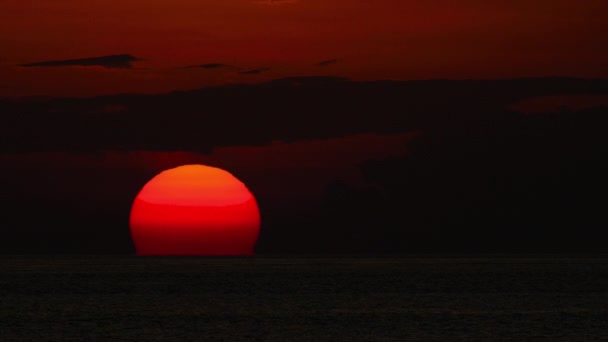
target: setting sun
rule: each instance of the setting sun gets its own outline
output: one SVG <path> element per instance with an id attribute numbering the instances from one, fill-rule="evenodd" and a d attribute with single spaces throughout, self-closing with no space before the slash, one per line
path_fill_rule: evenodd
<path id="1" fill-rule="evenodd" d="M 260 226 L 260 215 L 256 200 L 244 184 L 228 172 L 218 168 L 200 165 L 185 165 L 162 172 L 147 183 L 136 197 L 131 210 L 130 221 L 131 232 L 138 255 L 251 255 L 259 234 Z"/>

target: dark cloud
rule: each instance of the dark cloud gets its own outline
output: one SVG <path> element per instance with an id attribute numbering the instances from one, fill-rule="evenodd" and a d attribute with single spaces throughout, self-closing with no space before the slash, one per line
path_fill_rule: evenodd
<path id="1" fill-rule="evenodd" d="M 209 69 L 213 69 L 228 68 L 232 66 L 226 64 L 220 63 L 205 63 L 207 64 L 194 65 L 186 67 L 189 68 L 196 68 Z"/>
<path id="2" fill-rule="evenodd" d="M 606 194 L 604 158 L 607 143 L 607 107 L 581 112 L 561 112 L 548 115 L 519 115 L 506 109 L 507 104 L 538 96 L 580 93 L 608 94 L 608 80 L 559 79 L 389 81 L 363 82 L 325 77 L 300 77 L 256 84 L 234 85 L 152 95 L 127 94 L 84 99 L 55 99 L 0 102 L 0 126 L 3 152 L 0 159 L 3 169 L 2 226 L 10 228 L 0 241 L 0 250 L 14 253 L 28 251 L 130 252 L 131 244 L 128 227 L 131 201 L 146 181 L 165 168 L 190 163 L 213 163 L 234 173 L 256 194 L 264 221 L 257 251 L 261 253 L 345 252 L 350 253 L 407 253 L 540 252 L 605 251 L 605 202 L 595 200 Z M 37 215 L 20 215 L 24 208 Z M 47 229 L 48 221 L 60 229 Z M 143 157 L 137 150 L 150 150 Z"/>
<path id="3" fill-rule="evenodd" d="M 210 69 L 214 69 L 219 68 L 228 67 L 228 65 L 219 63 L 206 63 L 208 64 L 204 64 L 200 65 L 201 68 Z"/>
<path id="4" fill-rule="evenodd" d="M 318 63 L 317 65 L 320 66 L 327 66 L 332 65 L 337 63 L 339 61 L 336 59 L 328 59 L 330 60 L 325 60 Z"/>
<path id="5" fill-rule="evenodd" d="M 13 113 L 1 116 L 0 125 L 3 151 L 23 152 L 60 150 L 67 151 L 133 150 L 182 151 L 207 152 L 220 146 L 255 145 L 268 143 L 275 140 L 290 141 L 334 137 L 371 132 L 385 134 L 425 131 L 430 129 L 455 130 L 472 122 L 491 122 L 488 113 L 498 113 L 498 119 L 502 119 L 508 105 L 530 98 L 551 95 L 585 93 L 608 94 L 608 80 L 560 79 L 527 79 L 474 81 L 392 81 L 358 82 L 336 77 L 291 77 L 261 83 L 202 88 L 195 90 L 153 95 L 126 94 L 85 99 L 34 99 L 0 102 L 0 113 Z M 343 113 L 351 113 L 346 120 Z"/>
<path id="6" fill-rule="evenodd" d="M 259 68 L 250 70 L 240 71 L 239 74 L 246 75 L 259 74 L 266 71 L 270 70 L 270 68 L 266 67 L 262 68 Z"/>
<path id="7" fill-rule="evenodd" d="M 128 54 L 120 54 L 118 55 L 112 55 L 95 57 L 81 58 L 77 59 L 59 60 L 44 61 L 24 64 L 18 65 L 24 67 L 59 67 L 82 66 L 99 66 L 107 68 L 132 68 L 132 62 L 138 61 L 140 59 Z"/>

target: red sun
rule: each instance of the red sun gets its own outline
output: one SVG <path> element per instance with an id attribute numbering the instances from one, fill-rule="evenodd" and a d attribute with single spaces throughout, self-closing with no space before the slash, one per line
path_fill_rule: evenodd
<path id="1" fill-rule="evenodd" d="M 260 230 L 260 215 L 256 200 L 246 186 L 231 174 L 221 169 L 202 165 L 186 165 L 164 171 L 153 178 L 144 186 L 135 199 L 130 213 L 130 227 L 136 250 L 138 255 L 252 255 Z"/>

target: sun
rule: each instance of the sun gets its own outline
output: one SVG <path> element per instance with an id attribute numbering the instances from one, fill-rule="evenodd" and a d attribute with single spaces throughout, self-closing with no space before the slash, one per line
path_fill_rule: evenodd
<path id="1" fill-rule="evenodd" d="M 130 228 L 137 255 L 252 255 L 260 230 L 260 216 L 258 206 L 254 197 L 244 184 L 227 171 L 218 168 L 202 165 L 185 165 L 164 171 L 153 178 L 144 186 L 134 200 L 130 215 Z"/>

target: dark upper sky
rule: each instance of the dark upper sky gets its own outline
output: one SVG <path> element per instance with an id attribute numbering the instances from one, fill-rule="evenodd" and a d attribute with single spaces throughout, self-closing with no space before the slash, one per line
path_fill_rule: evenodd
<path id="1" fill-rule="evenodd" d="M 212 1 L 208 0 L 133 0 L 128 2 L 116 0 L 80 0 L 31 1 L 3 0 L 0 15 L 0 96 L 59 95 L 91 95 L 121 92 L 160 92 L 233 82 L 253 82 L 293 75 L 332 75 L 360 79 L 492 78 L 557 75 L 584 77 L 608 77 L 608 50 L 604 34 L 608 29 L 608 2 L 601 0 L 528 0 L 500 1 L 465 0 L 461 1 L 363 0 L 257 0 Z M 219 65 L 215 68 L 186 68 L 199 65 Z"/>

